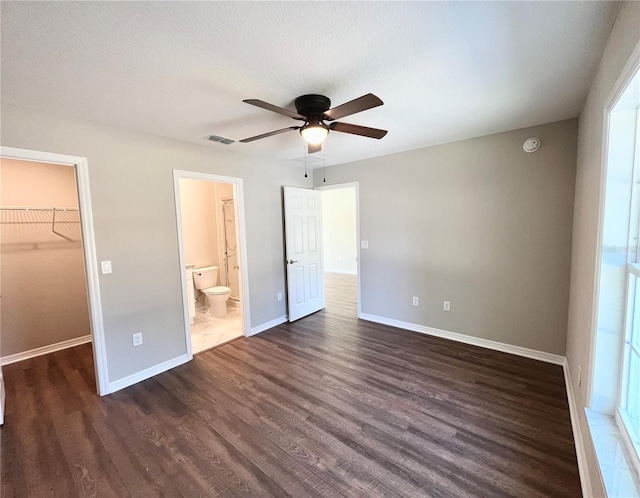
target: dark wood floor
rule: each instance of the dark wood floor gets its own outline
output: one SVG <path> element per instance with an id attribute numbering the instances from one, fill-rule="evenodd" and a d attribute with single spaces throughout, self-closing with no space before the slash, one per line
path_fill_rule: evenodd
<path id="1" fill-rule="evenodd" d="M 102 399 L 96 396 L 90 345 L 85 345 L 4 367 L 7 395 L 6 423 L 1 430 L 2 496 L 58 496 L 66 498 L 74 496 L 297 496 L 396 496 L 575 497 L 581 494 L 561 367 L 356 320 L 354 291 L 346 276 L 328 280 L 327 309 L 292 324 L 285 324 L 250 339 L 242 338 L 195 357 L 194 361 Z M 335 296 L 338 288 L 351 304 Z"/>

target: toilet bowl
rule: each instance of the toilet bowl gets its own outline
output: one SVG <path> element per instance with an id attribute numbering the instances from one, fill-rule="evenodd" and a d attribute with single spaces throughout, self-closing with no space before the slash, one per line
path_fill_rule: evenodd
<path id="1" fill-rule="evenodd" d="M 217 286 L 218 266 L 209 266 L 207 267 L 197 268 L 193 269 L 193 279 L 195 288 L 201 291 L 206 297 L 207 307 L 209 315 L 218 318 L 224 318 L 227 314 L 226 303 L 230 296 L 231 288 L 223 286 Z"/>
<path id="2" fill-rule="evenodd" d="M 227 310 L 226 303 L 230 296 L 231 288 L 224 286 L 217 286 L 208 288 L 203 291 L 206 296 L 208 312 L 212 317 L 221 318 L 227 316 Z"/>

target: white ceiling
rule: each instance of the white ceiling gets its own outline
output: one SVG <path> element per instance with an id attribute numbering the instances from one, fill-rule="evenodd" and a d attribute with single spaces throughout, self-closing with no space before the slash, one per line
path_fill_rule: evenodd
<path id="1" fill-rule="evenodd" d="M 382 141 L 332 132 L 325 143 L 325 165 L 329 165 L 575 117 L 579 114 L 619 6 L 610 2 L 97 2 L 1 2 L 1 97 L 3 102 L 219 148 L 223 146 L 243 154 L 292 160 L 303 157 L 305 147 L 297 131 L 247 144 L 219 145 L 202 141 L 209 133 L 240 139 L 299 123 L 288 118 L 242 103 L 243 99 L 254 98 L 292 109 L 294 98 L 307 92 L 330 96 L 334 106 L 370 92 L 379 96 L 386 105 L 345 118 L 341 121 L 390 130 Z"/>

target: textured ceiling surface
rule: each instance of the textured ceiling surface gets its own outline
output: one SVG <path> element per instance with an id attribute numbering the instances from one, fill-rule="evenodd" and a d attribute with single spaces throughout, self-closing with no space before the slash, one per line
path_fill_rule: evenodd
<path id="1" fill-rule="evenodd" d="M 240 139 L 299 123 L 290 119 L 243 103 L 242 99 L 255 98 L 293 109 L 293 99 L 302 94 L 319 93 L 330 97 L 334 106 L 370 92 L 379 96 L 386 105 L 341 119 L 346 122 L 390 130 L 381 141 L 334 132 L 328 136 L 322 156 L 329 165 L 575 117 L 579 114 L 617 11 L 617 4 L 607 2 L 34 2 L 1 2 L 1 99 L 6 103 L 215 147 L 223 147 L 252 156 L 296 160 L 304 156 L 303 140 L 296 131 L 247 144 L 220 145 L 203 141 L 209 133 Z"/>

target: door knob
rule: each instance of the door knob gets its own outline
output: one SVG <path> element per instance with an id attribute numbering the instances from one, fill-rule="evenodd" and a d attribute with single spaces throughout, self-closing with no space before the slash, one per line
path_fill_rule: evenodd
<path id="1" fill-rule="evenodd" d="M 298 262 L 299 261 L 289 260 L 289 264 L 293 264 Z"/>

